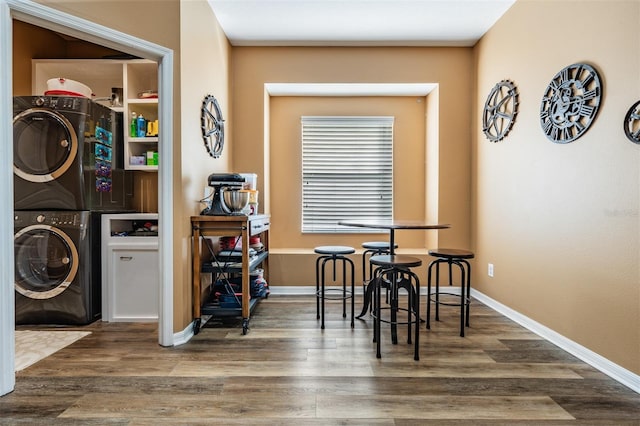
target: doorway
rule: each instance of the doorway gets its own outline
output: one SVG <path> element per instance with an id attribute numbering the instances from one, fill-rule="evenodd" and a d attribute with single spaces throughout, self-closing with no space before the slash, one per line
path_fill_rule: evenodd
<path id="1" fill-rule="evenodd" d="M 158 168 L 158 186 L 163 189 L 158 201 L 159 225 L 159 263 L 160 289 L 158 341 L 161 346 L 173 346 L 173 250 L 172 225 L 173 185 L 171 179 L 173 120 L 172 108 L 173 78 L 173 54 L 172 50 L 65 13 L 35 3 L 18 0 L 0 0 L 0 89 L 0 141 L 12 141 L 12 106 L 13 42 L 12 27 L 14 21 L 21 21 L 139 57 L 158 62 L 159 121 L 162 138 L 159 148 L 159 156 L 162 160 Z M 15 385 L 14 360 L 14 345 L 15 331 L 14 306 L 13 209 L 5 209 L 0 212 L 0 349 L 0 396 L 11 392 Z M 13 145 L 7 142 L 0 144 L 0 169 L 4 175 L 0 180 L 0 192 L 4 206 L 13 205 Z"/>

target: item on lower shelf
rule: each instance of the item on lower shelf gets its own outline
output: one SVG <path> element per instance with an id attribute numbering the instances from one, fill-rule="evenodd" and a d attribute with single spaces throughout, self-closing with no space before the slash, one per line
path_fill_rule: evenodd
<path id="1" fill-rule="evenodd" d="M 216 299 L 221 302 L 221 296 L 228 296 L 233 295 L 238 296 L 242 296 L 242 276 L 237 276 L 227 279 L 221 279 L 216 281 L 213 286 L 214 302 Z M 250 298 L 262 298 L 267 297 L 270 293 L 268 284 L 262 275 L 263 271 L 261 269 L 255 271 L 257 274 L 252 273 L 250 277 Z M 224 297 L 224 299 L 228 301 L 228 297 Z"/>
<path id="2" fill-rule="evenodd" d="M 235 250 L 223 250 L 218 253 L 216 257 L 218 261 L 240 261 L 242 258 L 242 251 L 237 249 Z M 248 251 L 249 256 L 252 257 L 257 254 L 255 249 L 250 248 Z"/>
<path id="3" fill-rule="evenodd" d="M 250 247 L 258 252 L 260 252 L 264 250 L 264 246 L 261 241 L 259 236 L 253 236 L 251 237 L 250 238 Z"/>
<path id="4" fill-rule="evenodd" d="M 130 159 L 130 165 L 145 165 L 146 158 L 144 157 L 146 156 L 131 156 Z"/>
<path id="5" fill-rule="evenodd" d="M 146 220 L 140 221 L 132 220 L 130 229 L 115 231 L 110 232 L 111 236 L 137 236 L 154 237 L 158 236 L 158 220 Z"/>
<path id="6" fill-rule="evenodd" d="M 237 308 L 241 308 L 242 304 L 242 293 L 236 293 L 232 294 L 220 294 L 218 297 L 218 301 L 220 308 L 231 309 Z"/>
<path id="7" fill-rule="evenodd" d="M 154 152 L 152 151 L 147 151 L 146 154 L 146 165 L 154 165 Z"/>
<path id="8" fill-rule="evenodd" d="M 237 247 L 239 243 L 241 248 L 241 244 L 240 239 L 241 238 L 233 236 L 235 237 L 220 237 L 219 241 L 219 245 L 221 250 L 232 250 Z"/>

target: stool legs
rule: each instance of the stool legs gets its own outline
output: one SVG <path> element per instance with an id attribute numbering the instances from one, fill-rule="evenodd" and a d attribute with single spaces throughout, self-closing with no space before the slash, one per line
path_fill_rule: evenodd
<path id="1" fill-rule="evenodd" d="M 469 327 L 470 302 L 471 274 L 471 267 L 468 261 L 464 259 L 436 259 L 430 263 L 428 270 L 427 308 L 426 313 L 426 328 L 430 330 L 431 301 L 435 304 L 435 320 L 439 322 L 439 305 L 443 304 L 448 305 L 454 305 L 440 301 L 440 276 L 439 272 L 441 263 L 447 263 L 449 271 L 449 286 L 453 286 L 453 270 L 452 266 L 455 265 L 459 268 L 460 274 L 460 336 L 464 338 L 465 332 L 465 327 Z M 432 270 L 435 266 L 435 292 L 432 298 Z"/>
<path id="2" fill-rule="evenodd" d="M 323 259 L 322 257 L 318 257 L 316 260 L 316 275 L 315 273 L 316 281 L 316 295 L 317 315 L 317 319 L 320 319 L 321 315 L 320 314 L 320 301 L 324 296 L 324 285 L 323 288 L 322 294 L 320 294 L 320 272 L 319 268 L 321 260 Z M 324 327 L 324 323 L 323 322 L 322 327 Z"/>
<path id="3" fill-rule="evenodd" d="M 464 299 L 466 302 L 466 310 L 465 314 L 466 324 L 465 322 L 466 327 L 469 327 L 470 301 L 471 302 L 470 292 L 471 286 L 471 266 L 469 262 L 463 259 L 459 261 L 466 266 L 467 273 L 466 290 L 466 299 Z"/>
<path id="4" fill-rule="evenodd" d="M 415 321 L 414 336 L 414 360 L 419 360 L 419 321 L 420 303 L 419 299 L 420 285 L 419 279 L 416 274 L 408 270 L 401 270 L 394 268 L 388 269 L 378 268 L 372 281 L 373 287 L 374 334 L 373 340 L 376 344 L 376 357 L 381 359 L 381 333 L 382 289 L 385 282 L 389 282 L 390 286 L 389 292 L 390 294 L 390 320 L 392 343 L 397 345 L 397 324 L 398 326 L 397 313 L 399 308 L 398 303 L 398 291 L 400 287 L 408 289 L 408 314 L 407 318 L 408 332 L 407 343 L 412 344 L 412 325 Z M 385 281 L 385 277 L 389 278 Z"/>
<path id="5" fill-rule="evenodd" d="M 461 282 L 460 286 L 461 296 L 461 300 L 460 327 L 460 337 L 464 337 L 466 307 L 468 304 L 465 294 L 465 269 L 462 267 L 460 267 L 461 275 Z M 450 262 L 449 267 L 451 271 L 452 266 Z M 450 273 L 450 283 L 452 280 L 450 271 Z M 461 266 L 457 261 L 456 263 Z"/>
<path id="6" fill-rule="evenodd" d="M 374 293 L 369 289 L 369 283 L 373 280 L 374 272 L 373 264 L 367 261 L 367 257 L 370 257 L 378 255 L 387 254 L 389 251 L 385 249 L 367 249 L 363 251 L 362 258 L 363 287 L 364 302 L 362 312 L 356 317 L 360 319 L 366 314 L 367 310 L 373 311 L 373 303 L 369 303 Z M 367 268 L 369 272 L 367 273 Z"/>
<path id="7" fill-rule="evenodd" d="M 337 276 L 336 269 L 338 261 L 342 261 L 342 287 L 341 296 L 343 311 L 343 318 L 346 318 L 346 300 L 351 298 L 351 328 L 354 328 L 355 323 L 354 318 L 355 300 L 354 296 L 355 288 L 354 264 L 350 259 L 343 256 L 335 255 L 328 255 L 324 256 L 319 256 L 316 260 L 316 289 L 317 319 L 321 319 L 321 329 L 325 329 L 325 301 L 327 298 L 325 286 L 325 273 L 327 261 L 332 263 L 333 280 L 335 283 Z M 350 292 L 347 291 L 347 263 L 351 269 L 350 278 L 351 285 Z"/>

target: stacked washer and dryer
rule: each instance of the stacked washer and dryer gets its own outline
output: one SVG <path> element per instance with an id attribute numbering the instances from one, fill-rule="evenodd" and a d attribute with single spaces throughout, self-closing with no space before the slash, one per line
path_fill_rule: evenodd
<path id="1" fill-rule="evenodd" d="M 108 212 L 129 212 L 133 191 L 133 179 L 129 171 L 123 170 L 123 141 L 122 114 L 82 96 L 26 96 L 13 98 L 14 200 L 15 298 L 16 324 L 79 325 L 89 324 L 101 317 L 100 214 Z"/>

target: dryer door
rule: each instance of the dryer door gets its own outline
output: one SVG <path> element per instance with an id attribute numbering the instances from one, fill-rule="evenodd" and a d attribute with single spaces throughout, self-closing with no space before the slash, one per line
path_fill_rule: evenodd
<path id="1" fill-rule="evenodd" d="M 48 182 L 56 179 L 70 168 L 78 152 L 78 137 L 72 125 L 67 118 L 55 111 L 44 108 L 30 108 L 15 116 L 13 122 L 14 173 L 23 179 L 32 182 Z"/>
<path id="2" fill-rule="evenodd" d="M 55 297 L 65 291 L 73 281 L 77 273 L 79 261 L 77 248 L 69 236 L 58 228 L 47 225 L 31 225 L 20 230 L 14 236 L 15 266 L 15 288 L 20 294 L 32 299 L 47 299 Z"/>

